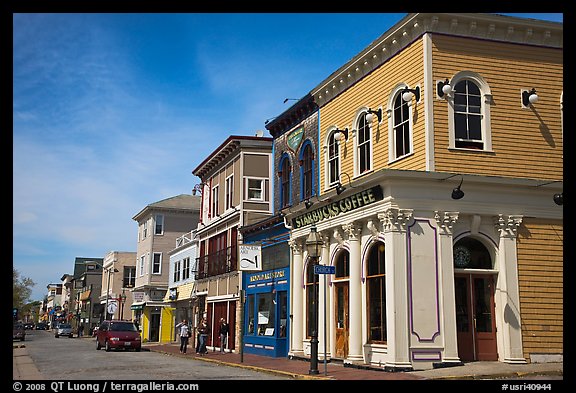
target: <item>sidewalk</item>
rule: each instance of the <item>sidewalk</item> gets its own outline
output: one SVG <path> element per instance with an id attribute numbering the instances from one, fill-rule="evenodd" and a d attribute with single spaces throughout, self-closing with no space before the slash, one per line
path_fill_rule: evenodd
<path id="1" fill-rule="evenodd" d="M 222 355 L 218 350 L 212 351 L 205 355 L 196 355 L 193 347 L 188 354 L 179 354 L 179 343 L 169 344 L 146 344 L 142 347 L 147 350 L 164 353 L 175 356 L 186 357 L 232 366 L 247 368 L 259 371 L 286 375 L 296 379 L 361 380 L 428 380 L 465 379 L 523 378 L 529 376 L 542 376 L 542 380 L 554 375 L 555 379 L 563 376 L 563 363 L 547 363 L 513 364 L 498 362 L 471 362 L 458 366 L 432 369 L 432 370 L 402 372 L 387 372 L 381 369 L 366 366 L 362 367 L 346 366 L 338 362 L 330 362 L 325 365 L 323 361 L 319 361 L 318 367 L 319 375 L 309 375 L 310 363 L 306 360 L 283 358 L 275 358 L 250 354 L 226 353 Z"/>

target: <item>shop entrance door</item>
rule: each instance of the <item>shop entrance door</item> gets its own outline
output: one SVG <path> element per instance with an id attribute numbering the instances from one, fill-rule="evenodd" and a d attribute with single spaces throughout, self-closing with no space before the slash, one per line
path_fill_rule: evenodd
<path id="1" fill-rule="evenodd" d="M 496 330 L 494 314 L 494 281 L 492 275 L 472 274 L 455 274 L 455 289 L 458 353 L 461 361 L 493 361 L 498 360 L 496 338 Z"/>
<path id="2" fill-rule="evenodd" d="M 158 312 L 151 312 L 150 319 L 149 340 L 149 341 L 154 342 L 158 342 L 159 340 L 160 322 L 160 313 Z"/>
<path id="3" fill-rule="evenodd" d="M 347 282 L 342 282 L 334 284 L 336 297 L 335 308 L 335 315 L 336 319 L 335 323 L 336 329 L 336 340 L 335 357 L 338 358 L 343 359 L 347 358 L 348 352 L 348 345 L 349 323 L 348 317 L 349 313 L 348 292 L 349 287 Z"/>

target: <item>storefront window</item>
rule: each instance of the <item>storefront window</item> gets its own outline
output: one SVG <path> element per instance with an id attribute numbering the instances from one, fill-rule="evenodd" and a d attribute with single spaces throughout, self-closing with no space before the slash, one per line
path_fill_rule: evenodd
<path id="1" fill-rule="evenodd" d="M 262 293 L 258 295 L 258 316 L 257 314 L 258 322 L 258 336 L 274 336 L 275 306 L 272 301 L 272 296 L 275 294 L 269 293 Z"/>
<path id="2" fill-rule="evenodd" d="M 367 267 L 368 306 L 369 324 L 369 340 L 373 342 L 386 342 L 387 338 L 386 319 L 386 297 L 385 274 L 385 247 L 383 243 L 377 242 L 369 251 Z"/>
<path id="3" fill-rule="evenodd" d="M 280 307 L 279 306 L 280 330 L 278 336 L 281 338 L 286 337 L 287 317 L 288 317 L 287 308 L 287 291 L 283 291 L 279 293 L 278 299 Z"/>
<path id="4" fill-rule="evenodd" d="M 246 304 L 248 312 L 247 311 L 248 319 L 248 325 L 247 334 L 252 335 L 254 334 L 254 326 L 255 328 L 254 321 L 254 295 L 248 295 Z"/>

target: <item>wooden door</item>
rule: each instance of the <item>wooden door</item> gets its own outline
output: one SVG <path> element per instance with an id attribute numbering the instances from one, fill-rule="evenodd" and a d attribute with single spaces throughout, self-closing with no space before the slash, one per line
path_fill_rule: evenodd
<path id="1" fill-rule="evenodd" d="M 341 283 L 335 283 L 335 292 L 336 296 L 335 307 L 335 313 L 336 339 L 335 358 L 343 359 L 347 358 L 348 352 L 349 318 L 348 320 L 349 313 L 348 292 L 348 282 Z"/>
<path id="2" fill-rule="evenodd" d="M 493 276 L 489 275 L 469 274 L 455 274 L 456 313 L 458 353 L 461 361 L 489 361 L 498 360 L 496 337 Z"/>

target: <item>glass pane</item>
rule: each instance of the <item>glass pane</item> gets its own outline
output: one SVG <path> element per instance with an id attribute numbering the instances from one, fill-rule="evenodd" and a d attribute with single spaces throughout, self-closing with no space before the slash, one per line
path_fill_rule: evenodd
<path id="1" fill-rule="evenodd" d="M 279 294 L 279 324 L 280 322 L 278 337 L 286 337 L 286 332 L 288 312 L 287 311 L 287 292 L 282 290 Z"/>
<path id="2" fill-rule="evenodd" d="M 482 97 L 473 95 L 475 96 L 470 95 L 468 100 L 469 106 L 474 107 L 478 107 L 478 109 L 481 105 L 481 98 Z"/>
<path id="3" fill-rule="evenodd" d="M 344 289 L 341 285 L 336 288 L 337 292 L 337 311 L 336 309 L 337 317 L 337 328 L 342 330 L 345 326 L 344 307 Z"/>
<path id="4" fill-rule="evenodd" d="M 455 137 L 458 139 L 467 139 L 468 134 L 467 131 L 466 116 L 462 114 L 456 114 L 455 117 Z"/>
<path id="5" fill-rule="evenodd" d="M 474 116 L 470 115 L 468 118 L 469 134 L 469 139 L 480 140 L 482 139 L 481 132 L 480 117 L 478 116 Z"/>
<path id="6" fill-rule="evenodd" d="M 248 325 L 247 334 L 253 335 L 255 326 L 254 321 L 254 295 L 248 295 L 247 300 L 247 309 Z"/>
<path id="7" fill-rule="evenodd" d="M 467 296 L 467 290 L 466 279 L 462 277 L 455 277 L 455 288 L 456 308 L 457 330 L 459 332 L 468 332 L 470 327 L 469 326 L 469 314 Z"/>
<path id="8" fill-rule="evenodd" d="M 475 278 L 474 281 L 475 307 L 476 319 L 476 332 L 492 332 L 491 298 L 489 280 L 488 278 Z"/>
<path id="9" fill-rule="evenodd" d="M 258 295 L 258 313 L 257 318 L 258 330 L 257 334 L 261 336 L 268 335 L 274 335 L 275 308 L 272 299 L 273 293 L 264 293 Z"/>
<path id="10" fill-rule="evenodd" d="M 468 94 L 478 95 L 479 97 L 480 93 L 480 90 L 477 85 L 473 82 L 471 81 L 467 81 Z"/>

